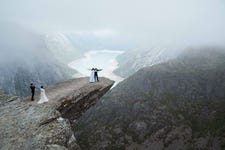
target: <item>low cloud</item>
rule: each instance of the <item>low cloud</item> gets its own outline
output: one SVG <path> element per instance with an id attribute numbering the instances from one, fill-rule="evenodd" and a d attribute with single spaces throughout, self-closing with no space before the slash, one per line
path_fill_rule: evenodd
<path id="1" fill-rule="evenodd" d="M 122 0 L 112 0 L 108 1 L 102 0 L 66 0 L 62 1 L 50 0 L 40 0 L 36 1 L 24 0 L 17 1 L 7 0 L 1 0 L 0 11 L 0 21 L 12 21 L 21 24 L 26 27 L 43 32 L 67 32 L 79 34 L 81 35 L 88 34 L 103 38 L 114 37 L 123 38 L 138 44 L 140 46 L 148 47 L 152 45 L 224 45 L 225 33 L 224 27 L 225 25 L 225 1 L 221 0 L 172 0 L 168 1 L 162 0 Z"/>

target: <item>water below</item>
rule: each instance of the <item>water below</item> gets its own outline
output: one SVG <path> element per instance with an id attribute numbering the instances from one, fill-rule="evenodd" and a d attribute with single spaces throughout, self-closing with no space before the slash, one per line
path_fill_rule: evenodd
<path id="1" fill-rule="evenodd" d="M 85 53 L 83 57 L 80 58 L 75 60 L 68 64 L 68 66 L 78 71 L 80 73 L 74 74 L 75 79 L 76 78 L 81 77 L 90 76 L 91 71 L 88 69 L 94 68 L 103 69 L 102 71 L 98 72 L 98 76 L 101 77 L 106 77 L 110 79 L 115 81 L 115 82 L 114 86 L 123 80 L 124 78 L 121 77 L 113 73 L 114 70 L 118 68 L 118 63 L 115 58 L 119 55 L 123 53 L 124 53 L 124 51 L 106 50 L 93 50 Z"/>

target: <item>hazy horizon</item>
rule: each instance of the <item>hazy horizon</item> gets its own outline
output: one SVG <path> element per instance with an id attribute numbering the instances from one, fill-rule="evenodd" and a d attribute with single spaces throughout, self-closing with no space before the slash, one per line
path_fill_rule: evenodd
<path id="1" fill-rule="evenodd" d="M 0 0 L 0 23 L 5 22 L 9 22 L 21 25 L 32 30 L 44 33 L 58 32 L 66 34 L 83 35 L 93 35 L 99 38 L 107 39 L 108 38 L 119 39 L 129 41 L 134 43 L 140 47 L 146 47 L 158 45 L 167 46 L 188 46 L 215 45 L 224 46 L 225 32 L 224 28 L 225 24 L 225 1 L 219 0 L 188 0 L 190 1 L 178 0 L 167 1 L 159 0 L 155 1 L 153 0 L 131 1 L 125 0 L 121 1 L 117 0 L 110 1 L 98 0 L 93 1 L 89 0 L 67 0 L 63 1 L 47 0 L 32 1 L 26 0 L 15 1 L 5 0 Z"/>

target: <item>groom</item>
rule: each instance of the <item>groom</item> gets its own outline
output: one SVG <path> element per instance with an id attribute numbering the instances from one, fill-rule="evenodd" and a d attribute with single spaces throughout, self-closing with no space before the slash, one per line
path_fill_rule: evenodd
<path id="1" fill-rule="evenodd" d="M 31 101 L 34 101 L 35 88 L 35 86 L 32 82 L 30 85 L 31 92 L 32 94 Z"/>
<path id="2" fill-rule="evenodd" d="M 94 71 L 94 78 L 96 83 L 96 81 L 99 82 L 98 73 L 98 71 L 102 71 L 102 69 L 99 69 L 95 68 Z"/>

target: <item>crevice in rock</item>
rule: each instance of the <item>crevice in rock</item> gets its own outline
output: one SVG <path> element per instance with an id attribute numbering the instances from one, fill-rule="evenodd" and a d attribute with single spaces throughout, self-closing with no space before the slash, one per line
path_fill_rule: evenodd
<path id="1" fill-rule="evenodd" d="M 39 127 L 46 124 L 51 123 L 51 122 L 57 120 L 55 119 L 60 118 L 58 116 L 56 117 L 50 118 L 46 120 L 45 120 L 39 124 Z"/>

